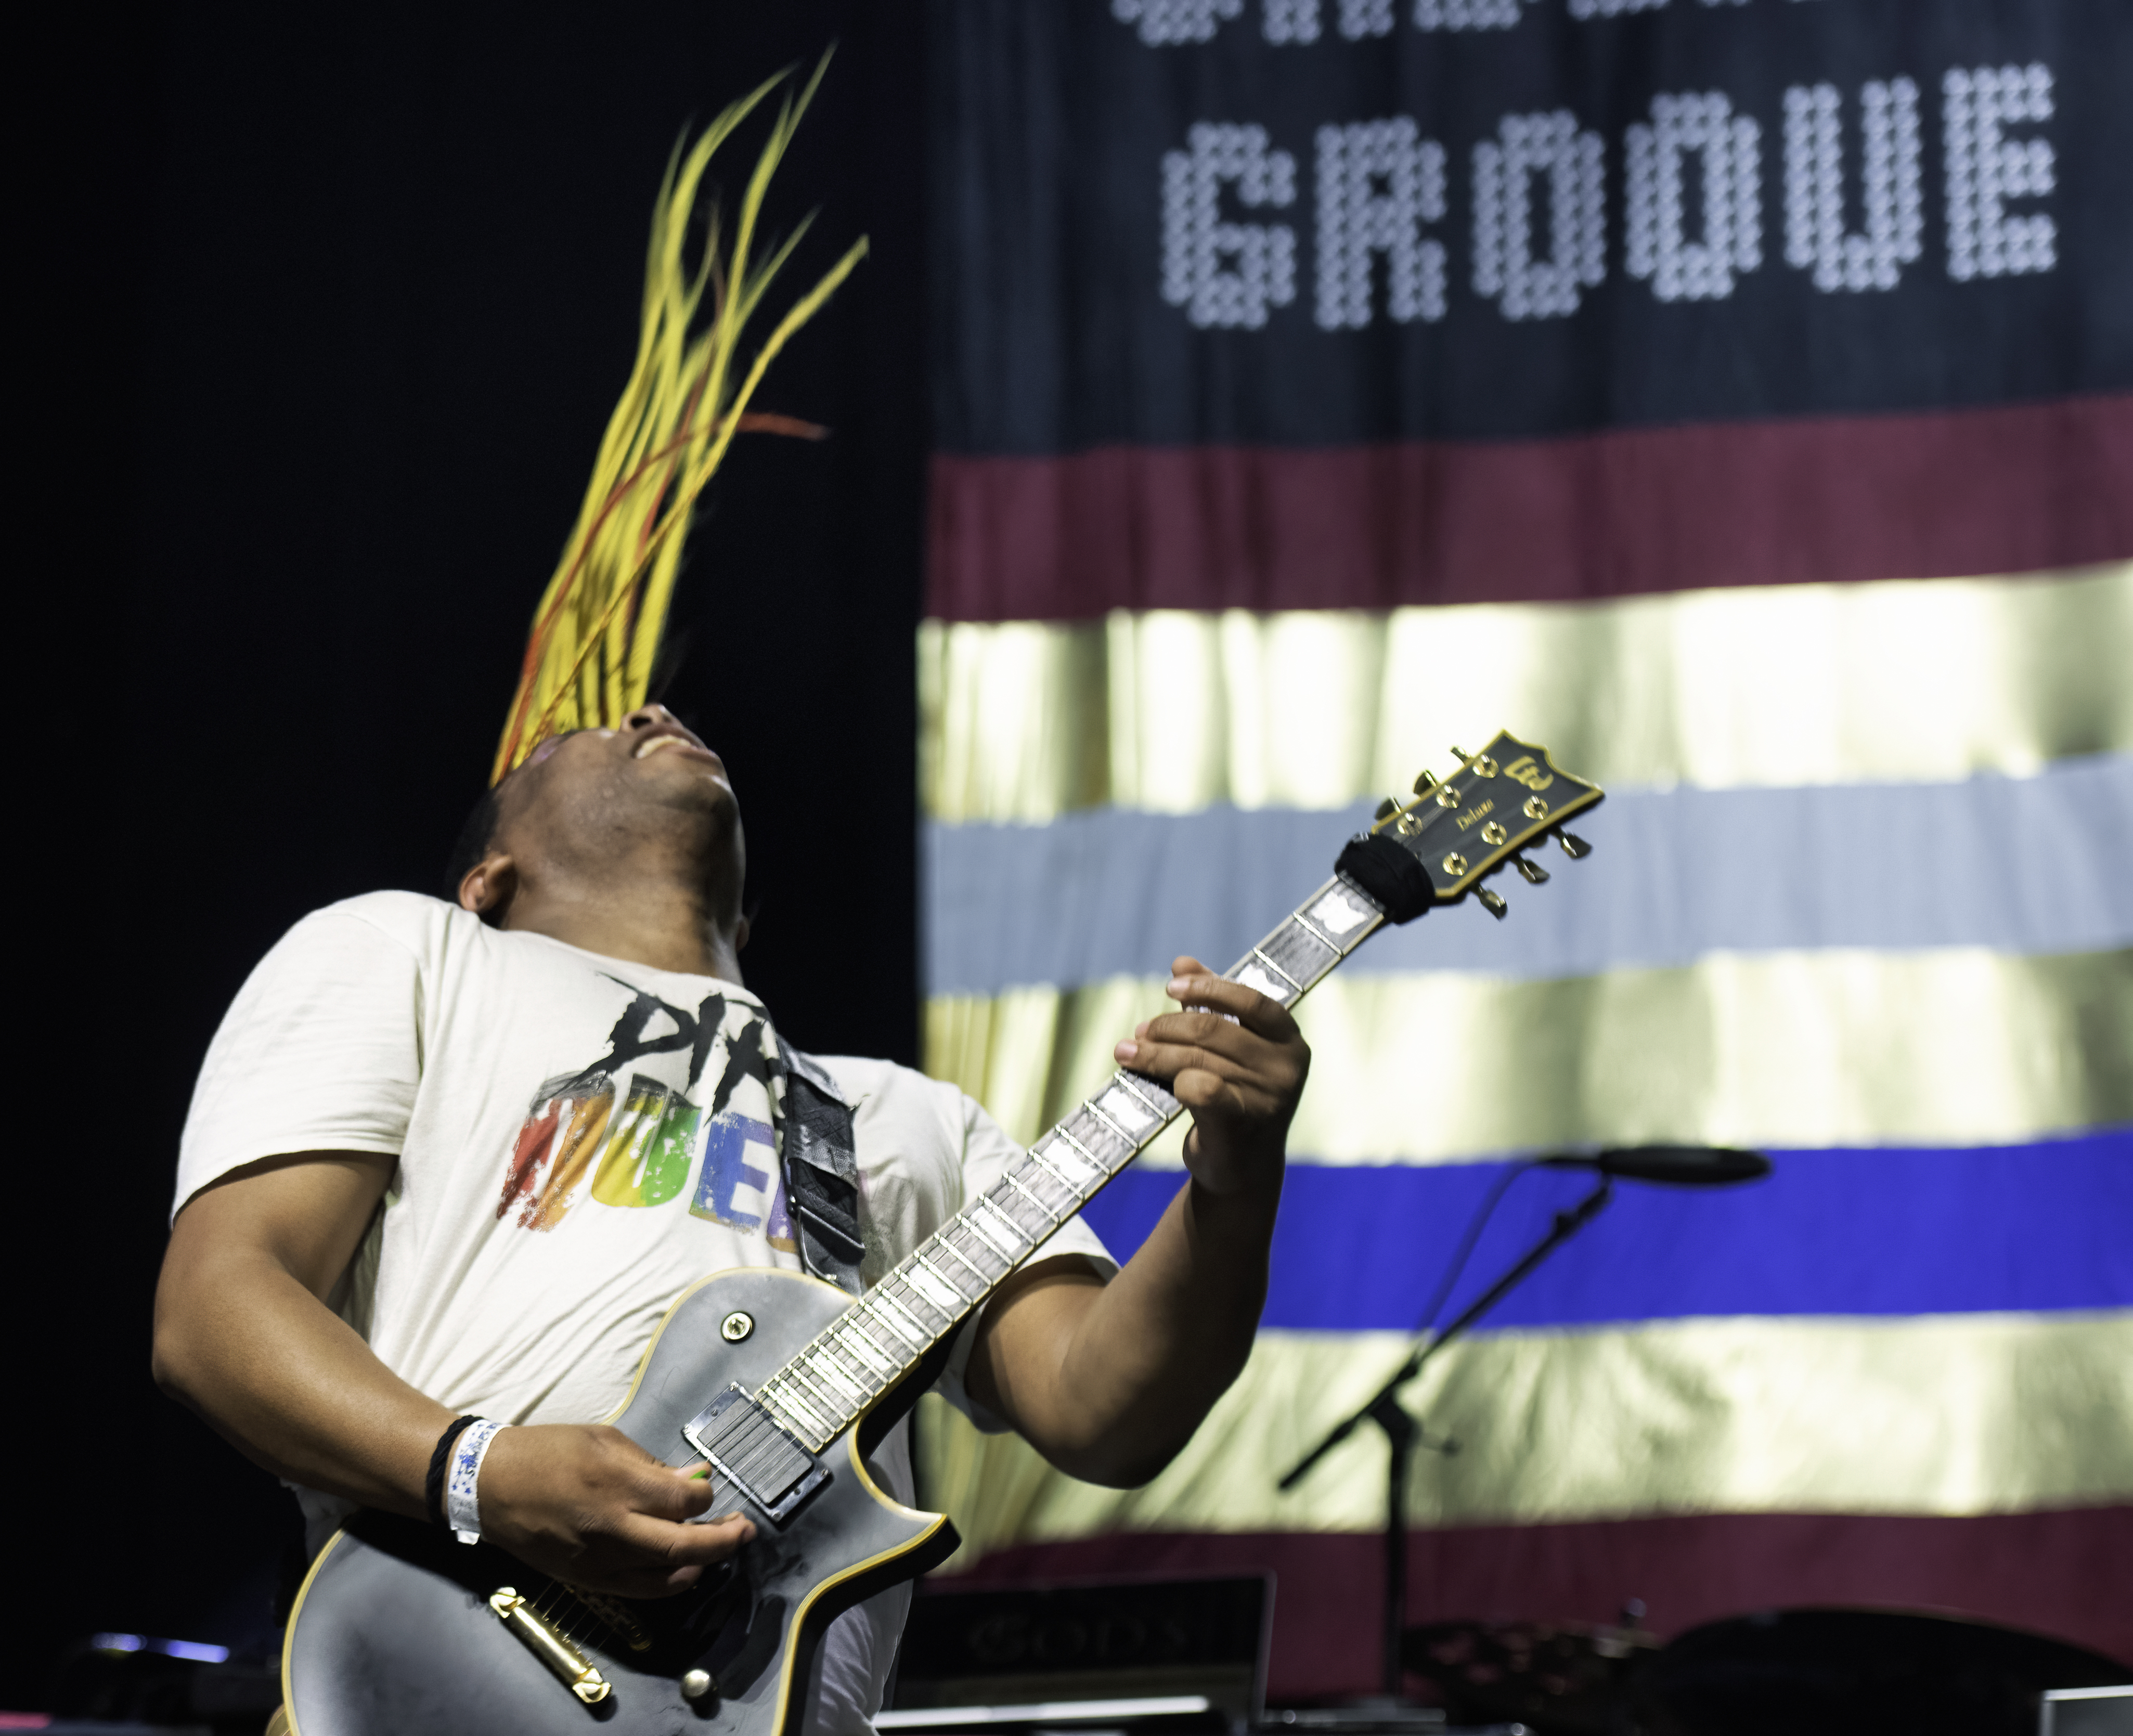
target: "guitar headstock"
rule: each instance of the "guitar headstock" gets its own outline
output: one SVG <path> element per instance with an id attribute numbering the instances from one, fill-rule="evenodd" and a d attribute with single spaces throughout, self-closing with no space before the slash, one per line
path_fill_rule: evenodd
<path id="1" fill-rule="evenodd" d="M 1557 767 L 1545 748 L 1500 732 L 1480 752 L 1471 755 L 1454 748 L 1461 767 L 1441 781 L 1426 771 L 1417 778 L 1411 798 L 1390 798 L 1380 804 L 1370 834 L 1353 842 L 1339 865 L 1388 908 L 1391 921 L 1404 921 L 1432 905 L 1456 902 L 1471 891 L 1499 919 L 1507 912 L 1505 900 L 1481 882 L 1508 863 L 1534 885 L 1548 879 L 1548 872 L 1523 853 L 1551 834 L 1572 860 L 1589 854 L 1590 846 L 1563 829 L 1565 821 L 1604 800 L 1602 790 Z M 1427 895 L 1412 873 L 1386 852 L 1389 844 L 1413 859 L 1427 878 Z M 1398 904 L 1388 902 L 1387 889 L 1397 879 Z"/>

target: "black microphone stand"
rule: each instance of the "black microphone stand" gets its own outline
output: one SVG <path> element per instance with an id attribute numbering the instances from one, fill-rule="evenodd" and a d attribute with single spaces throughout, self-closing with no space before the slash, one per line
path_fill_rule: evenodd
<path id="1" fill-rule="evenodd" d="M 1383 1648 L 1384 1694 L 1397 1708 L 1404 1684 L 1401 1641 L 1407 1615 L 1407 1486 L 1413 1456 L 1418 1447 L 1430 1445 L 1423 1426 L 1402 1406 L 1396 1393 L 1432 1355 L 1464 1332 L 1561 1245 L 1597 1214 L 1611 1197 L 1613 1178 L 1604 1172 L 1596 1188 L 1577 1205 L 1557 1213 L 1548 1233 L 1441 1333 L 1419 1339 L 1399 1368 L 1367 1402 L 1336 1426 L 1278 1485 L 1283 1492 L 1293 1488 L 1322 1457 L 1368 1420 L 1384 1430 L 1389 1446 L 1388 1518 L 1385 1536 Z M 1447 1455 L 1457 1451 L 1458 1444 L 1447 1439 L 1435 1447 Z"/>

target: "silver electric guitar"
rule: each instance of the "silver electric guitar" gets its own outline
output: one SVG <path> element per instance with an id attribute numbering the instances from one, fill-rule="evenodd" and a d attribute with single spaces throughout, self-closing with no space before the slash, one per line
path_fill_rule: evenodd
<path id="1" fill-rule="evenodd" d="M 938 1564 L 959 1541 L 947 1517 L 907 1508 L 886 1494 L 869 1467 L 870 1452 L 936 1376 L 959 1327 L 1031 1253 L 1182 1113 L 1177 1099 L 1153 1080 L 1123 1070 L 1052 1130 L 990 1191 L 975 1200 L 858 1300 L 802 1273 L 749 1268 L 708 1276 L 674 1302 L 611 1423 L 667 1464 L 710 1465 L 714 1514 L 739 1509 L 756 1521 L 757 1539 L 685 1594 L 645 1602 L 609 1597 L 549 1579 L 508 1554 L 392 1515 L 361 1512 L 330 1541 L 311 1568 L 287 1623 L 282 1662 L 284 1701 L 297 1736 L 511 1736 L 605 1728 L 618 1736 L 799 1736 L 813 1651 L 829 1621 L 861 1599 Z M 1481 882 L 1508 864 L 1534 884 L 1548 875 L 1519 852 L 1551 833 L 1572 858 L 1587 852 L 1562 823 L 1603 799 L 1599 788 L 1557 769 L 1543 748 L 1500 734 L 1441 783 L 1426 772 L 1343 850 L 1336 871 L 1226 974 L 1290 1007 L 1380 927 L 1473 894 L 1498 916 L 1505 902 Z"/>

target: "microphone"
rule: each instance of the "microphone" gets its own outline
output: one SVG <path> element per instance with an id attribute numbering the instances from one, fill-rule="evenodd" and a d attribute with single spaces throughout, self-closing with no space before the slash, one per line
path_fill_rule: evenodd
<path id="1" fill-rule="evenodd" d="M 1602 1150 L 1592 1154 L 1555 1153 L 1537 1160 L 1542 1167 L 1592 1170 L 1605 1176 L 1659 1185 L 1698 1186 L 1726 1185 L 1762 1179 L 1771 1172 L 1770 1161 L 1759 1153 L 1737 1149 L 1656 1144 Z"/>

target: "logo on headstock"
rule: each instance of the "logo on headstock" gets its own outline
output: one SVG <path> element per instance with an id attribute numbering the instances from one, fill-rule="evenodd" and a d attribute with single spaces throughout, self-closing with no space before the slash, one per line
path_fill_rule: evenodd
<path id="1" fill-rule="evenodd" d="M 1503 767 L 1503 774 L 1536 792 L 1550 787 L 1554 781 L 1553 775 L 1543 771 L 1531 755 L 1523 755 Z"/>
<path id="2" fill-rule="evenodd" d="M 1591 846 L 1563 829 L 1561 822 L 1604 799 L 1599 787 L 1550 766 L 1547 750 L 1500 732 L 1478 756 L 1452 748 L 1462 767 L 1444 781 L 1425 769 L 1413 780 L 1413 803 L 1395 795 L 1377 803 L 1370 832 L 1351 839 L 1336 869 L 1393 923 L 1408 922 L 1433 902 L 1456 903 L 1470 892 L 1492 916 L 1501 919 L 1509 907 L 1501 895 L 1479 882 L 1509 863 L 1529 886 L 1544 884 L 1549 873 L 1519 852 L 1532 839 L 1548 834 L 1572 860 L 1589 854 Z M 1502 791 L 1484 796 L 1480 784 L 1500 776 L 1529 791 L 1555 791 L 1553 801 L 1531 792 L 1521 801 Z M 1448 816 L 1461 843 L 1439 857 L 1435 853 L 1450 841 L 1434 829 Z M 1424 878 L 1413 873 L 1418 861 Z"/>

